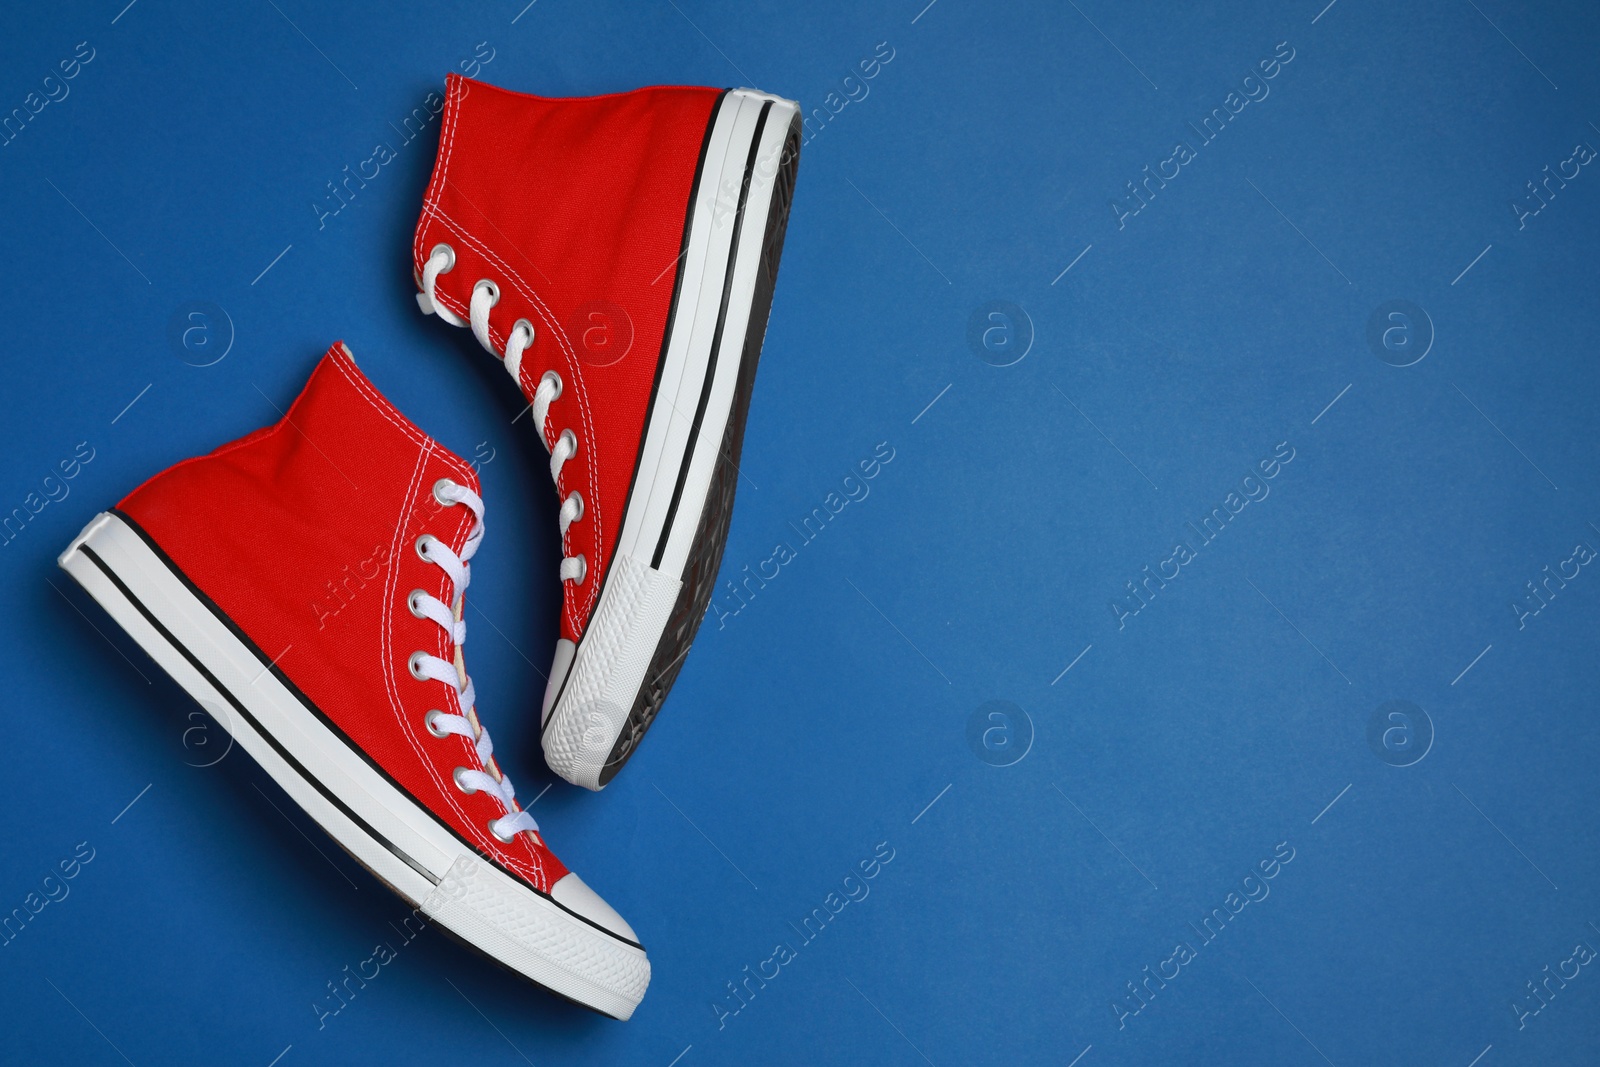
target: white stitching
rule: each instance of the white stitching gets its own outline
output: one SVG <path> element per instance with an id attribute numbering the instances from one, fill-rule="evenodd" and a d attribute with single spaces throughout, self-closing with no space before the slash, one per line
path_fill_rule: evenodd
<path id="1" fill-rule="evenodd" d="M 395 648 L 392 622 L 393 613 L 390 607 L 394 602 L 401 565 L 406 522 L 413 509 L 415 494 L 430 451 L 424 446 L 419 449 L 417 460 L 403 497 L 391 542 L 390 558 L 394 564 L 388 569 L 383 592 L 383 608 L 381 616 L 381 665 L 391 712 L 403 736 L 425 771 L 465 824 L 472 825 L 445 790 L 431 763 L 423 754 L 405 721 L 403 702 L 395 684 L 394 662 Z M 436 589 L 444 593 L 444 576 L 441 571 Z"/>
<path id="2" fill-rule="evenodd" d="M 461 103 L 465 94 L 452 94 L 447 75 L 447 91 L 446 96 L 447 112 L 441 133 L 440 157 L 436 171 L 425 193 L 423 205 L 423 215 L 419 223 L 414 241 L 414 256 L 415 268 L 420 275 L 423 264 L 422 250 L 428 218 L 444 189 L 450 162 L 453 155 L 455 133 L 458 123 Z"/>
<path id="3" fill-rule="evenodd" d="M 390 697 L 391 709 L 401 733 L 411 747 L 421 766 L 464 825 L 471 827 L 473 822 L 460 807 L 438 773 L 431 760 L 427 758 L 405 719 L 403 701 L 395 684 L 394 663 L 396 653 L 392 625 L 393 611 L 385 606 L 382 617 L 382 660 L 385 683 Z M 418 459 L 404 496 L 391 547 L 391 559 L 396 562 L 389 570 L 383 595 L 384 605 L 393 605 L 396 594 L 400 565 L 406 547 L 402 544 L 407 519 L 414 509 L 417 489 L 431 451 L 425 445 L 419 452 Z M 445 592 L 445 576 L 441 570 L 435 592 L 441 595 Z M 436 651 L 443 648 L 443 631 L 436 640 Z"/>
<path id="4" fill-rule="evenodd" d="M 441 153 L 436 175 L 425 194 L 423 216 L 414 239 L 414 262 L 418 271 L 422 269 L 422 250 L 431 217 L 440 226 L 458 233 L 489 259 L 496 262 L 519 283 L 519 287 L 557 337 L 568 361 L 578 391 L 579 405 L 591 451 L 595 437 L 581 372 L 569 339 L 551 311 L 538 297 L 531 287 L 481 240 L 474 237 L 439 206 L 448 178 L 465 93 L 451 94 L 447 83 L 447 114 L 441 135 Z M 599 501 L 597 465 L 591 457 L 588 463 L 590 497 L 594 499 L 593 523 L 596 573 L 603 574 L 605 566 L 604 524 Z M 573 631 L 581 635 L 580 616 L 592 613 L 600 583 L 592 583 L 581 607 L 564 597 L 568 621 Z M 434 298 L 464 318 L 468 309 L 436 291 Z M 497 335 L 490 328 L 491 341 Z"/>
<path id="5" fill-rule="evenodd" d="M 586 451 L 593 453 L 596 437 L 580 366 L 570 341 L 552 312 L 527 282 L 481 239 L 474 236 L 457 221 L 440 209 L 431 206 L 428 210 L 438 222 L 495 265 L 513 280 L 517 289 L 551 328 L 567 361 L 575 384 L 586 439 L 591 443 Z M 594 498 L 593 523 L 596 560 L 594 570 L 596 574 L 604 574 L 604 522 L 599 503 L 598 466 L 592 453 L 588 461 L 590 496 Z M 569 601 L 566 613 L 575 633 L 581 633 L 578 614 L 588 614 L 593 607 L 600 585 L 598 581 L 591 585 L 585 596 L 581 612 Z M 436 290 L 435 299 L 462 317 L 467 315 L 469 309 L 457 299 Z M 504 348 L 504 339 L 490 327 L 490 339 Z"/>
<path id="6" fill-rule="evenodd" d="M 408 421 L 368 382 L 358 373 L 352 375 L 348 357 L 337 351 L 333 361 L 335 366 L 352 386 L 362 393 L 376 411 L 403 433 L 411 442 L 421 448 L 427 448 L 437 443 Z"/>
<path id="7" fill-rule="evenodd" d="M 407 721 L 403 700 L 399 694 L 394 673 L 395 649 L 391 608 L 385 607 L 381 617 L 382 672 L 392 715 L 422 768 L 463 826 L 469 828 L 474 838 L 485 851 L 496 853 L 528 881 L 548 891 L 542 863 L 530 843 L 524 841 L 533 861 L 530 865 L 496 847 L 465 811 L 429 756 L 425 753 L 413 725 Z M 385 605 L 393 605 L 400 569 L 399 560 L 403 559 L 406 520 L 415 511 L 422 475 L 435 451 L 449 457 L 442 447 L 422 434 L 417 463 L 409 482 L 391 541 L 390 558 L 397 561 L 389 570 L 383 595 Z M 463 516 L 451 538 L 452 549 L 459 552 L 472 526 Z M 380 413 L 415 441 L 419 431 L 407 427 L 378 407 Z M 435 652 L 443 659 L 449 651 L 441 628 L 436 636 Z M 440 599 L 446 594 L 446 576 L 441 570 L 433 594 Z M 457 714 L 465 714 L 459 703 L 459 693 L 451 693 Z M 362 383 L 340 367 L 346 378 L 360 389 Z M 364 395 L 371 396 L 371 389 L 361 389 Z"/>

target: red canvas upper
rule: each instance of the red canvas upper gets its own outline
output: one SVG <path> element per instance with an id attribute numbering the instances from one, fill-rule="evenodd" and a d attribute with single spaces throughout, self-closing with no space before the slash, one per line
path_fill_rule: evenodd
<path id="1" fill-rule="evenodd" d="M 561 635 L 576 642 L 590 619 L 612 557 L 637 460 L 675 284 L 689 202 L 702 147 L 719 90 L 662 86 L 602 97 L 557 99 L 515 93 L 451 74 L 437 160 L 415 236 L 413 255 L 417 278 L 436 245 L 449 244 L 457 256 L 454 268 L 438 277 L 435 301 L 464 320 L 476 281 L 489 278 L 502 295 L 490 315 L 490 338 L 501 355 L 515 322 L 526 318 L 535 328 L 535 341 L 522 357 L 520 385 L 530 400 L 546 370 L 556 370 L 565 385 L 547 419 L 546 444 L 552 446 L 565 427 L 574 430 L 579 452 L 562 469 L 558 495 L 581 492 L 585 514 L 568 529 L 564 553 L 586 557 L 585 580 L 565 582 Z"/>
<path id="2" fill-rule="evenodd" d="M 452 685 L 413 677 L 407 659 L 417 649 L 448 660 L 455 652 L 440 624 L 411 614 L 405 598 L 419 588 L 448 603 L 453 597 L 445 570 L 420 558 L 413 545 L 426 532 L 460 553 L 475 520 L 468 507 L 440 505 L 431 490 L 444 477 L 478 492 L 478 477 L 467 463 L 426 435 L 389 404 L 357 368 L 341 343 L 322 358 L 305 388 L 281 422 L 155 475 L 119 505 L 317 708 L 384 772 L 479 851 L 545 893 L 567 870 L 532 833 L 519 833 L 506 845 L 487 828 L 505 809 L 485 793 L 463 794 L 451 780 L 454 767 L 483 768 L 469 742 L 460 736 L 434 737 L 423 724 L 429 709 L 465 715 Z"/>

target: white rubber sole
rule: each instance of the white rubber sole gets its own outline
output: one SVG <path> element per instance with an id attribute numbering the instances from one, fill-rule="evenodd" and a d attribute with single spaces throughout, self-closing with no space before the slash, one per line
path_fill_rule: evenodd
<path id="1" fill-rule="evenodd" d="M 728 417 L 742 357 L 776 168 L 797 104 L 749 90 L 734 90 L 723 96 L 713 128 L 692 213 L 687 254 L 658 389 L 647 424 L 637 475 L 617 543 L 617 555 L 640 559 L 673 578 L 680 577 L 715 464 L 717 446 Z M 714 352 L 715 372 L 699 433 L 694 435 L 693 416 L 699 406 Z M 676 510 L 671 507 L 675 489 L 685 462 L 690 469 Z M 741 209 L 740 195 L 747 169 L 752 175 Z M 725 318 L 721 311 L 725 288 L 729 298 Z"/>
<path id="2" fill-rule="evenodd" d="M 520 882 L 477 853 L 358 754 L 291 690 L 145 541 L 141 534 L 116 514 L 102 512 L 72 542 L 57 561 L 237 742 L 334 840 L 420 912 L 474 948 L 555 993 L 615 1018 L 628 1019 L 645 992 L 651 970 L 644 951 Z"/>
<path id="3" fill-rule="evenodd" d="M 636 474 L 605 585 L 581 642 L 558 644 L 542 716 L 542 741 L 548 765 L 566 780 L 590 789 L 601 789 L 633 749 L 618 752 L 618 743 L 655 665 L 689 564 L 702 547 L 697 544 L 730 418 L 734 417 L 744 363 L 755 358 L 747 344 L 751 331 L 764 331 L 766 308 L 753 315 L 771 213 L 781 209 L 775 196 L 798 107 L 795 103 L 748 89 L 724 93 L 710 128 L 687 233 L 681 277 Z M 688 648 L 686 644 L 669 665 L 674 669 Z"/>

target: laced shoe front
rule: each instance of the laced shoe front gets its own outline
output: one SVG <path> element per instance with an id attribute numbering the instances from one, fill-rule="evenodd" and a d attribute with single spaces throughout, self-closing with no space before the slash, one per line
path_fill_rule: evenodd
<path id="1" fill-rule="evenodd" d="M 751 90 L 662 87 L 584 99 L 551 99 L 516 93 L 450 76 L 438 158 L 414 239 L 413 264 L 421 310 L 470 331 L 503 365 L 529 402 L 533 425 L 549 454 L 563 548 L 559 571 L 564 593 L 558 640 L 542 708 L 541 735 L 548 764 L 569 781 L 594 789 L 602 788 L 632 755 L 676 678 L 711 597 L 730 522 L 747 411 L 769 312 L 798 163 L 800 119 L 795 103 Z"/>
<path id="2" fill-rule="evenodd" d="M 649 962 L 631 927 L 552 853 L 497 762 L 465 663 L 464 596 L 484 530 L 484 507 L 473 468 L 404 419 L 357 369 L 347 349 L 335 345 L 280 423 L 162 472 L 91 522 L 60 557 L 60 564 L 143 646 L 334 839 L 429 919 L 521 975 L 617 1019 L 630 1017 L 649 981 Z"/>

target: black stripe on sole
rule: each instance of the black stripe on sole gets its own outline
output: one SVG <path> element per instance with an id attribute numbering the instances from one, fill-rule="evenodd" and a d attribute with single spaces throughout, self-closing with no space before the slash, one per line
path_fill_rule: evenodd
<path id="1" fill-rule="evenodd" d="M 678 674 L 710 602 L 726 544 L 738 479 L 738 470 L 748 410 L 770 310 L 795 186 L 800 150 L 800 118 L 798 112 L 792 118 L 782 148 L 767 221 L 733 403 L 719 449 L 719 455 L 682 577 L 681 590 L 626 722 L 600 772 L 598 785 L 605 786 L 629 759 L 656 716 Z M 741 216 L 750 177 L 749 167 L 741 196 Z M 692 442 L 683 464 L 686 471 L 693 452 Z M 723 313 L 728 299 L 725 285 Z"/>
<path id="2" fill-rule="evenodd" d="M 231 690 L 186 646 L 170 630 L 104 560 L 94 549 L 85 543 L 78 550 L 91 561 L 171 647 L 176 651 L 200 674 L 300 777 L 366 834 L 432 884 L 438 885 L 440 880 L 406 852 L 397 846 L 316 779 L 303 764 L 274 737 Z"/>
<path id="3" fill-rule="evenodd" d="M 651 562 L 651 567 L 658 570 L 673 530 L 673 526 L 699 440 L 709 399 L 715 382 L 716 370 L 735 278 L 742 228 L 758 151 L 772 104 L 769 100 L 761 107 L 745 164 L 730 241 L 730 248 L 717 320 L 709 351 L 701 392 L 692 420 L 683 458 L 660 537 Z"/>
<path id="4" fill-rule="evenodd" d="M 136 609 L 209 682 L 306 782 L 392 854 L 436 885 L 441 880 L 363 820 L 290 754 L 186 646 L 185 647 L 89 545 L 83 544 L 78 549 L 101 570 Z M 241 642 L 266 671 L 270 671 L 304 709 L 308 710 L 348 748 L 404 796 L 411 797 L 411 793 L 348 736 L 344 730 L 316 705 L 276 663 L 204 592 L 177 565 L 165 551 L 134 519 L 115 507 L 109 510 L 144 542 L 174 577 Z M 519 875 L 482 850 L 446 822 L 434 821 L 477 857 L 514 879 L 518 885 L 615 941 L 643 950 L 643 946 L 616 933 L 563 905 L 552 896 L 526 883 Z"/>
<path id="5" fill-rule="evenodd" d="M 683 284 L 683 265 L 690 249 L 695 204 L 698 198 L 710 143 L 723 104 L 731 91 L 726 88 L 720 91 L 710 110 L 702 140 L 688 197 L 679 255 L 674 268 L 674 282 L 646 411 L 655 412 L 663 373 L 677 315 Z M 644 433 L 641 437 L 624 501 L 632 500 L 649 435 L 650 419 L 647 415 Z M 550 705 L 552 709 L 558 706 L 572 675 L 570 668 Z M 613 568 L 609 568 L 594 601 L 596 606 L 603 600 Z M 549 718 L 543 718 L 540 724 L 539 735 L 541 742 L 549 724 Z"/>

